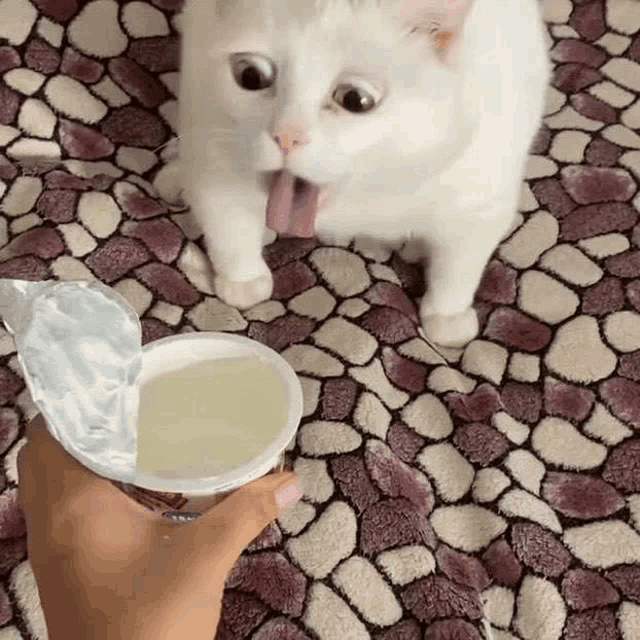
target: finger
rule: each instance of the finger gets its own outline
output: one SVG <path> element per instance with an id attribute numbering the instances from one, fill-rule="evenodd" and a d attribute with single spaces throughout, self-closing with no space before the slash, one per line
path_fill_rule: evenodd
<path id="1" fill-rule="evenodd" d="M 61 444 L 49 433 L 43 415 L 39 414 L 27 426 L 27 440 L 22 459 L 22 464 L 25 506 L 33 506 L 43 510 L 55 510 L 62 513 L 65 501 L 74 493 L 91 485 L 98 478 L 67 453 Z"/>
<path id="2" fill-rule="evenodd" d="M 97 475 L 83 465 L 67 452 L 61 444 L 49 433 L 43 415 L 39 414 L 26 426 L 27 443 L 19 453 L 18 459 L 19 483 L 22 487 L 23 510 L 35 508 L 50 512 L 57 518 L 70 509 L 76 514 L 89 513 L 95 514 L 97 504 L 102 504 L 102 512 L 123 513 L 152 521 L 160 517 L 138 503 L 112 484 L 109 480 Z"/>
<path id="3" fill-rule="evenodd" d="M 202 534 L 204 545 L 208 536 L 219 558 L 224 558 L 225 569 L 229 570 L 242 551 L 262 532 L 264 528 L 279 517 L 287 509 L 294 505 L 303 495 L 301 485 L 293 472 L 284 472 L 265 476 L 238 489 L 193 523 Z"/>
<path id="4" fill-rule="evenodd" d="M 39 499 L 42 499 L 42 495 L 39 496 L 37 492 L 37 471 L 41 471 L 44 465 L 42 460 L 38 460 L 38 447 L 34 453 L 33 436 L 33 424 L 36 423 L 35 431 L 39 430 L 38 421 L 42 417 L 39 413 L 32 421 L 28 423 L 25 432 L 26 441 L 18 453 L 17 459 L 18 481 L 18 502 L 28 520 L 31 513 L 30 506 Z M 44 494 L 47 489 L 43 489 L 40 494 Z"/>
<path id="5" fill-rule="evenodd" d="M 18 498 L 25 517 L 29 534 L 29 555 L 45 565 L 50 554 L 78 554 L 97 566 L 104 567 L 104 572 L 121 570 L 131 562 L 152 531 L 153 521 L 162 517 L 146 509 L 121 491 L 108 480 L 96 475 L 70 456 L 48 431 L 43 418 L 39 416 L 27 426 L 28 441 L 18 454 Z"/>
<path id="6" fill-rule="evenodd" d="M 45 477 L 49 475 L 57 475 L 59 469 L 71 470 L 85 473 L 89 471 L 72 457 L 56 439 L 49 432 L 43 415 L 39 413 L 34 418 L 27 426 L 25 434 L 30 447 L 28 457 L 35 456 L 39 457 L 41 462 L 34 467 L 35 477 Z"/>

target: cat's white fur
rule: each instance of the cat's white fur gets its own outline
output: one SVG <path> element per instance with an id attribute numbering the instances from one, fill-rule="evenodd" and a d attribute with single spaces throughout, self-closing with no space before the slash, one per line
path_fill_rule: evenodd
<path id="1" fill-rule="evenodd" d="M 185 197 L 204 232 L 208 253 L 215 271 L 214 286 L 217 296 L 236 307 L 248 307 L 271 296 L 273 279 L 261 255 L 267 193 L 259 176 L 283 167 L 313 182 L 329 185 L 330 199 L 317 215 L 316 228 L 319 237 L 342 238 L 366 235 L 394 243 L 412 238 L 411 258 L 428 256 L 427 287 L 420 309 L 425 331 L 437 344 L 462 345 L 477 335 L 478 326 L 472 300 L 487 261 L 514 220 L 530 144 L 541 120 L 549 71 L 543 27 L 537 0 L 461 0 L 471 5 L 455 35 L 451 57 L 445 61 L 427 35 L 410 32 L 416 5 L 424 14 L 448 7 L 446 0 L 187 0 L 182 21 L 183 40 L 179 116 L 180 160 L 163 175 L 180 176 Z M 275 87 L 261 91 L 245 91 L 235 83 L 228 58 L 234 52 L 256 52 L 274 61 L 278 71 Z M 382 87 L 384 98 L 377 108 L 365 114 L 352 114 L 332 103 L 331 97 L 337 81 L 355 75 Z M 303 123 L 310 141 L 285 157 L 272 136 L 279 123 Z"/>

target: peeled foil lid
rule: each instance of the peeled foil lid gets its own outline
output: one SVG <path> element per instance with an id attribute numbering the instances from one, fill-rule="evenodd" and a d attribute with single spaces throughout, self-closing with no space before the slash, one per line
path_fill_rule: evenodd
<path id="1" fill-rule="evenodd" d="M 50 432 L 68 453 L 105 477 L 124 482 L 132 482 L 136 474 L 137 423 L 139 403 L 139 377 L 141 370 L 141 327 L 138 316 L 123 297 L 111 288 L 97 281 L 53 281 L 35 282 L 0 278 L 0 313 L 5 325 L 14 338 L 27 385 L 33 399 L 45 418 Z"/>

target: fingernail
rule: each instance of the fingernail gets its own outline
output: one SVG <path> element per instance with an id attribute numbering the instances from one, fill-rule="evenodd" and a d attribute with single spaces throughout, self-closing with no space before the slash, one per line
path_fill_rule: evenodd
<path id="1" fill-rule="evenodd" d="M 295 482 L 279 490 L 276 494 L 276 501 L 279 507 L 284 510 L 294 505 L 303 495 L 303 491 L 298 481 Z"/>

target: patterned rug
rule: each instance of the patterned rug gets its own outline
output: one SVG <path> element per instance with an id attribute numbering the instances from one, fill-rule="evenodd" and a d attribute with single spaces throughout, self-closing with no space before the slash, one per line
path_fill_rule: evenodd
<path id="1" fill-rule="evenodd" d="M 607 640 L 640 638 L 640 409 L 640 98 L 640 4 L 634 0 L 549 0 L 543 5 L 554 72 L 545 121 L 533 146 L 516 229 L 494 254 L 477 296 L 482 335 L 463 350 L 433 350 L 422 337 L 414 304 L 423 287 L 419 272 L 383 247 L 362 239 L 346 247 L 322 246 L 315 240 L 280 240 L 264 248 L 276 281 L 273 299 L 243 313 L 221 303 L 212 293 L 201 234 L 185 211 L 164 204 L 151 187 L 175 128 L 179 41 L 179 0 L 116 2 L 112 0 L 1 0 L 0 5 L 0 278 L 100 280 L 122 293 L 141 316 L 144 343 L 180 332 L 219 330 L 251 336 L 281 352 L 300 374 L 305 393 L 305 415 L 289 459 L 305 486 L 305 500 L 264 533 L 241 558 L 229 578 L 217 640 Z M 47 638 L 26 550 L 25 524 L 16 504 L 16 460 L 26 422 L 36 411 L 23 382 L 12 338 L 0 328 L 0 485 L 0 640 Z"/>

